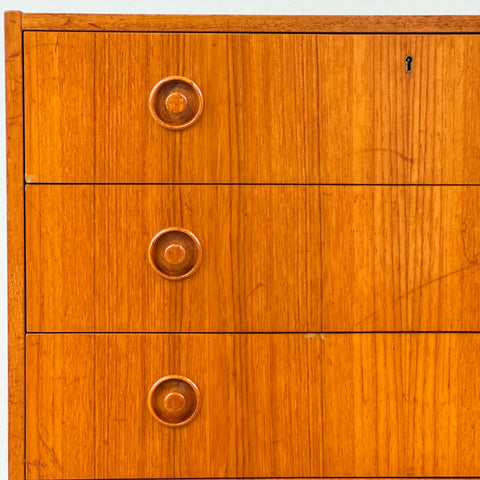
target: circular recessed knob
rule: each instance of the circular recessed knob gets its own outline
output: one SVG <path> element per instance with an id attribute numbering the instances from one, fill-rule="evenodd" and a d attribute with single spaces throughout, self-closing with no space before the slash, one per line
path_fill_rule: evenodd
<path id="1" fill-rule="evenodd" d="M 195 417 L 199 410 L 200 406 L 200 395 L 199 390 L 195 383 L 186 377 L 174 375 L 169 375 L 158 380 L 151 388 L 148 397 L 148 406 L 150 411 L 154 418 L 163 424 L 169 426 L 179 426 L 187 424 Z"/>
<path id="2" fill-rule="evenodd" d="M 170 280 L 179 280 L 187 277 L 193 274 L 199 268 L 202 258 L 202 247 L 197 237 L 191 231 L 178 227 L 173 227 L 160 231 L 151 241 L 148 252 L 149 260 L 151 265 L 159 275 Z"/>
<path id="3" fill-rule="evenodd" d="M 177 413 L 181 411 L 185 408 L 186 401 L 184 395 L 178 392 L 171 392 L 166 395 L 163 400 L 163 403 L 166 410 L 172 413 Z"/>
<path id="4" fill-rule="evenodd" d="M 178 243 L 173 243 L 167 246 L 164 253 L 165 259 L 169 264 L 173 265 L 177 265 L 181 263 L 185 260 L 186 256 L 186 252 L 185 248 L 182 244 Z"/>
<path id="5" fill-rule="evenodd" d="M 187 107 L 187 99 L 182 93 L 178 92 L 174 92 L 169 94 L 165 101 L 166 108 L 170 113 L 175 114 L 182 113 Z"/>
<path id="6" fill-rule="evenodd" d="M 203 96 L 198 86 L 190 79 L 180 76 L 170 76 L 163 79 L 155 85 L 151 92 L 149 100 L 149 106 L 150 112 L 156 121 L 162 126 L 169 129 L 178 130 L 186 128 L 190 126 L 197 121 L 201 114 L 203 109 Z"/>

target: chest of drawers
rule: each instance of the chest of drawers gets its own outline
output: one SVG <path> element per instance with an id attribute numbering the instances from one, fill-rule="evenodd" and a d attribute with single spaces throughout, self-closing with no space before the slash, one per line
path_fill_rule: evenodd
<path id="1" fill-rule="evenodd" d="M 480 35 L 480 17 L 258 17 L 43 15 L 6 12 L 9 287 L 9 358 L 10 480 L 176 479 L 201 478 L 480 477 Z"/>

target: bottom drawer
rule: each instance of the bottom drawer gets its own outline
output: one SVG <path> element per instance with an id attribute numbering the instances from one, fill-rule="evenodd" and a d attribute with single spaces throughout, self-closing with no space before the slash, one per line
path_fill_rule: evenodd
<path id="1" fill-rule="evenodd" d="M 418 334 L 377 334 L 69 334 L 32 334 L 27 336 L 27 479 L 56 479 L 200 477 L 409 476 L 480 476 L 480 334 L 464 333 Z M 189 385 L 164 382 L 151 398 L 153 411 L 166 421 L 179 421 L 184 413 L 187 417 L 199 406 L 198 414 L 189 424 L 172 428 L 156 420 L 148 408 L 149 391 L 159 378 L 174 374 L 186 376 L 197 385 L 200 404 L 194 404 L 198 393 Z"/>

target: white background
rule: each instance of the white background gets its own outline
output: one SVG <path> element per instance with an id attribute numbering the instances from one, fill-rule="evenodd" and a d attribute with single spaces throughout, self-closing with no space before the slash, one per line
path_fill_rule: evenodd
<path id="1" fill-rule="evenodd" d="M 394 1 L 368 0 L 232 0 L 223 2 L 219 0 L 204 0 L 196 2 L 192 0 L 163 1 L 141 0 L 84 0 L 76 7 L 74 2 L 67 4 L 53 0 L 35 1 L 2 1 L 0 10 L 18 10 L 31 13 L 93 13 L 204 14 L 236 14 L 361 15 L 443 15 L 480 14 L 480 0 L 398 0 Z M 0 71 L 0 201 L 0 480 L 7 480 L 7 292 L 6 235 L 5 140 L 4 50 L 3 15 L 1 19 Z"/>

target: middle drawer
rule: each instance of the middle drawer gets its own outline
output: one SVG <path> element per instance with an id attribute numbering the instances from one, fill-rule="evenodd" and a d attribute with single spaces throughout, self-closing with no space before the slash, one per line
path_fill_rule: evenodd
<path id="1" fill-rule="evenodd" d="M 27 329 L 31 332 L 228 332 L 387 331 L 474 331 L 480 328 L 480 220 L 477 214 L 480 207 L 480 189 L 475 187 L 377 186 L 159 185 L 27 185 L 26 194 Z M 178 281 L 160 276 L 150 263 L 174 272 L 190 254 L 199 267 L 193 275 Z M 187 229 L 199 240 L 198 246 L 180 233 L 167 234 L 149 257 L 149 245 L 158 232 L 172 227 Z"/>

